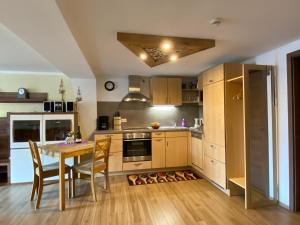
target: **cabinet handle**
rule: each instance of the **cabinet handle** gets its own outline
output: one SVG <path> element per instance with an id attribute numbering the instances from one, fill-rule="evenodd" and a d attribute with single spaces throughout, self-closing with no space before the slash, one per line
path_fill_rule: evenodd
<path id="1" fill-rule="evenodd" d="M 155 141 L 159 142 L 163 140 L 161 139 L 155 139 Z"/>
<path id="2" fill-rule="evenodd" d="M 214 145 L 211 144 L 210 146 L 213 150 L 214 149 Z"/>
<path id="3" fill-rule="evenodd" d="M 214 163 L 214 160 L 210 160 L 211 163 Z"/>
<path id="4" fill-rule="evenodd" d="M 142 163 L 134 163 L 135 167 L 136 166 L 142 165 Z"/>
<path id="5" fill-rule="evenodd" d="M 158 133 L 153 134 L 156 135 L 158 136 L 162 134 L 163 133 L 158 132 Z"/>
<path id="6" fill-rule="evenodd" d="M 166 143 L 166 146 L 168 146 L 168 140 Z"/>
<path id="7" fill-rule="evenodd" d="M 212 83 L 214 81 L 210 79 L 209 82 Z"/>

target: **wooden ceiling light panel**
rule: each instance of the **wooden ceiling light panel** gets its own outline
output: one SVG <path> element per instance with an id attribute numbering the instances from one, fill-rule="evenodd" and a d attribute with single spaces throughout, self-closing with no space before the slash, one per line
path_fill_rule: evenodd
<path id="1" fill-rule="evenodd" d="M 152 67 L 171 61 L 172 56 L 176 56 L 176 58 L 179 58 L 190 55 L 194 53 L 215 47 L 215 40 L 209 39 L 186 38 L 182 37 L 177 37 L 163 36 L 140 34 L 118 32 L 117 35 L 117 39 L 126 47 L 131 51 L 138 57 L 142 58 L 145 63 Z M 168 44 L 168 48 L 164 48 L 164 43 Z"/>

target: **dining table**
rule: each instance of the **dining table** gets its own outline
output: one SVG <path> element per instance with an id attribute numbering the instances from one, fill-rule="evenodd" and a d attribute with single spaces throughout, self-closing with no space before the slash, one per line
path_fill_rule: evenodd
<path id="1" fill-rule="evenodd" d="M 66 210 L 65 209 L 65 159 L 75 157 L 80 159 L 80 156 L 87 154 L 92 153 L 94 146 L 94 142 L 92 141 L 84 141 L 80 143 L 67 144 L 64 142 L 52 144 L 41 145 L 40 148 L 40 153 L 48 156 L 55 157 L 59 159 L 59 207 L 60 211 Z"/>

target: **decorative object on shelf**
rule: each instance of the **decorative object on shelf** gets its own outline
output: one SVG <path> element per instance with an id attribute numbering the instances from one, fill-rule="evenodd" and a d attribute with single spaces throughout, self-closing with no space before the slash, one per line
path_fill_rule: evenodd
<path id="1" fill-rule="evenodd" d="M 80 87 L 78 87 L 76 99 L 76 102 L 78 102 L 82 101 L 82 96 L 81 92 Z"/>
<path id="2" fill-rule="evenodd" d="M 21 87 L 20 89 L 19 87 L 17 94 L 17 98 L 22 99 L 28 99 L 29 98 L 29 94 L 27 90 L 26 89 Z"/>
<path id="3" fill-rule="evenodd" d="M 65 92 L 63 81 L 63 79 L 61 79 L 59 87 L 59 94 L 61 94 L 61 101 L 64 102 L 64 99 L 65 95 L 64 97 L 66 90 Z"/>
<path id="4" fill-rule="evenodd" d="M 215 40 L 209 39 L 188 38 L 180 37 L 164 36 L 141 34 L 127 33 L 117 32 L 117 38 L 119 42 L 120 42 L 138 57 L 151 67 L 157 66 L 164 63 L 177 61 L 179 58 L 190 55 L 203 50 L 215 47 Z"/>
<path id="5" fill-rule="evenodd" d="M 115 88 L 115 83 L 111 81 L 106 81 L 104 85 L 106 90 L 109 91 L 113 91 Z"/>
<path id="6" fill-rule="evenodd" d="M 65 104 L 61 101 L 55 101 L 54 104 L 54 112 L 63 112 L 63 104 Z"/>
<path id="7" fill-rule="evenodd" d="M 186 171 L 178 171 L 160 172 L 148 173 L 136 174 L 128 175 L 127 177 L 129 185 L 132 186 L 148 184 L 164 183 L 168 182 L 185 181 L 193 180 L 202 179 L 201 177 L 189 170 L 184 170 Z"/>

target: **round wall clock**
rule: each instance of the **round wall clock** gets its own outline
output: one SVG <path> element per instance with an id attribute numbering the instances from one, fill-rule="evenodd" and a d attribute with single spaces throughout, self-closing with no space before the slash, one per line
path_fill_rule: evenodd
<path id="1" fill-rule="evenodd" d="M 111 91 L 115 89 L 115 85 L 114 82 L 110 81 L 106 81 L 108 82 L 104 82 L 106 83 L 104 84 L 105 88 L 107 91 Z"/>

